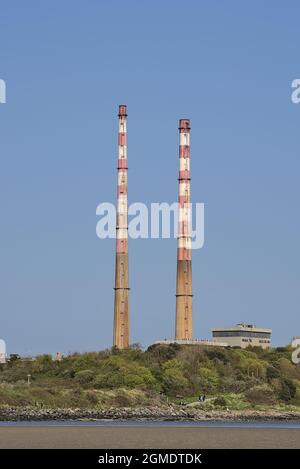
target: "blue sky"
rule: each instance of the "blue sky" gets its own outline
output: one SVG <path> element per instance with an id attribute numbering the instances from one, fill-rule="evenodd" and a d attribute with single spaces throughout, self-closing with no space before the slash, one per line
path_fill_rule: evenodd
<path id="1" fill-rule="evenodd" d="M 114 240 L 101 241 L 96 236 L 96 206 L 103 201 L 114 202 L 116 194 L 117 108 L 121 102 L 128 105 L 129 202 L 174 202 L 177 198 L 178 144 L 178 118 L 191 118 L 192 200 L 205 203 L 205 246 L 193 252 L 194 332 L 195 337 L 210 337 L 210 328 L 244 321 L 273 328 L 274 344 L 288 343 L 293 335 L 300 335 L 299 198 L 299 138 L 300 106 L 291 102 L 291 82 L 300 76 L 299 51 L 299 2 L 262 1 L 135 1 L 57 0 L 46 1 L 0 1 L 0 76 L 7 84 L 7 103 L 0 106 L 0 202 L 1 206 L 0 297 L 0 337 L 6 340 L 8 352 L 31 353 L 100 350 L 112 344 L 114 260 Z M 131 339 L 146 346 L 159 338 L 174 337 L 175 314 L 176 240 L 138 240 L 130 242 Z"/>

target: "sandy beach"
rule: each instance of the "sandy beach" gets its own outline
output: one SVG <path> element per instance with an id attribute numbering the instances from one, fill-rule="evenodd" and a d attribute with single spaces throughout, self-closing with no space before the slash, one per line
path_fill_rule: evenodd
<path id="1" fill-rule="evenodd" d="M 71 426 L 65 427 L 59 426 L 16 427 L 0 427 L 0 448 L 55 448 L 163 448 L 167 449 L 194 448 L 208 449 L 213 448 L 252 448 L 289 448 L 293 449 L 300 448 L 300 429 L 280 428 L 233 428 L 211 427 L 163 427 L 159 426 L 119 427 L 91 427 L 87 426 L 81 427 Z"/>

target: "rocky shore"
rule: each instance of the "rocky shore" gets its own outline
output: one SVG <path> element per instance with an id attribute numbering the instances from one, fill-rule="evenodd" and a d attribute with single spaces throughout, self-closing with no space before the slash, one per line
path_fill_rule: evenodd
<path id="1" fill-rule="evenodd" d="M 202 409 L 188 408 L 180 408 L 173 406 L 166 407 L 120 408 L 90 409 L 59 409 L 24 407 L 18 407 L 0 406 L 0 421 L 45 421 L 88 420 L 92 421 L 96 420 L 145 421 L 149 420 L 154 421 L 251 421 L 255 420 L 266 421 L 278 420 L 285 421 L 300 421 L 300 412 L 270 410 L 266 411 L 254 410 L 245 410 L 241 411 L 233 410 L 214 410 L 206 411 Z"/>

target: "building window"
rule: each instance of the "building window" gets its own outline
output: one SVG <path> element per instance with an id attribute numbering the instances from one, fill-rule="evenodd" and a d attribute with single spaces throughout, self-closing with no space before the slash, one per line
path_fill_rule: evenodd
<path id="1" fill-rule="evenodd" d="M 236 331 L 229 331 L 223 330 L 225 331 L 213 331 L 213 337 L 240 337 L 261 338 L 265 338 L 270 339 L 271 335 L 271 333 L 267 332 L 259 332 L 238 330 Z"/>

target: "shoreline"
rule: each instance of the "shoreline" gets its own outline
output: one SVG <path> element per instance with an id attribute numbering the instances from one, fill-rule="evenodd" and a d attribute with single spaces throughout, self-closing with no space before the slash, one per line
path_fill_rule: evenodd
<path id="1" fill-rule="evenodd" d="M 60 409 L 46 408 L 38 409 L 31 407 L 18 407 L 0 406 L 0 421 L 6 422 L 27 421 L 87 421 L 139 421 L 143 422 L 152 421 L 170 421 L 174 422 L 178 421 L 229 422 L 264 421 L 282 421 L 291 422 L 300 421 L 300 411 L 288 411 L 270 410 L 266 411 L 258 410 L 216 410 L 186 409 L 171 407 L 114 408 L 98 409 Z"/>

